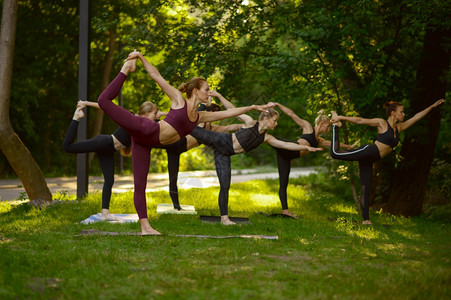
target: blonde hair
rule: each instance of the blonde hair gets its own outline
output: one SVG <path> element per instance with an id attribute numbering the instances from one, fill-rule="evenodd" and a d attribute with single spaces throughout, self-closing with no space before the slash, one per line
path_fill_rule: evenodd
<path id="1" fill-rule="evenodd" d="M 179 91 L 186 94 L 188 98 L 191 98 L 193 91 L 196 87 L 196 89 L 201 89 L 203 82 L 206 82 L 205 78 L 195 77 L 190 80 L 190 81 L 186 83 L 182 83 L 178 88 Z"/>
<path id="2" fill-rule="evenodd" d="M 330 121 L 329 117 L 324 113 L 324 109 L 322 109 L 317 113 L 318 115 L 315 120 L 315 124 L 316 126 L 323 122 L 325 122 Z"/>
<path id="3" fill-rule="evenodd" d="M 120 151 L 121 155 L 127 157 L 131 156 L 132 152 L 132 148 L 131 145 L 125 148 L 122 148 Z"/>
<path id="4" fill-rule="evenodd" d="M 153 103 L 149 101 L 144 101 L 140 107 L 138 114 L 139 115 L 141 116 L 154 111 L 158 109 L 156 105 Z"/>
<path id="5" fill-rule="evenodd" d="M 146 101 L 142 103 L 139 109 L 138 114 L 140 116 L 146 115 L 148 113 L 158 110 L 158 107 L 153 103 L 149 101 Z M 132 149 L 131 145 L 129 146 L 121 149 L 120 152 L 122 156 L 128 157 L 132 155 Z"/>
<path id="6" fill-rule="evenodd" d="M 263 120 L 265 117 L 270 118 L 271 118 L 277 115 L 278 117 L 279 115 L 279 113 L 273 108 L 269 108 L 262 112 L 261 113 L 259 117 L 259 120 Z"/>

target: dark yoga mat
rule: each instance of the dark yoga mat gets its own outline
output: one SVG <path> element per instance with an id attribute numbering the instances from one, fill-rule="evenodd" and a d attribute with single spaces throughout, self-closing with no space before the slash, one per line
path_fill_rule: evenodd
<path id="1" fill-rule="evenodd" d="M 203 222 L 210 223 L 220 223 L 221 221 L 221 220 L 220 216 L 202 216 L 201 214 L 200 218 Z M 229 217 L 230 220 L 238 224 L 245 224 L 250 223 L 249 219 L 248 218 L 236 217 Z"/>
<path id="2" fill-rule="evenodd" d="M 269 215 L 265 213 L 261 212 L 258 213 L 261 214 L 267 217 L 278 217 L 283 218 L 298 219 L 298 218 L 291 216 L 279 213 L 269 214 Z"/>

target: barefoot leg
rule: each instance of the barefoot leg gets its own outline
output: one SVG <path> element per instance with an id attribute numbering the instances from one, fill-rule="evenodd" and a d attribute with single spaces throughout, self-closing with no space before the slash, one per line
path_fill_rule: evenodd
<path id="1" fill-rule="evenodd" d="M 141 231 L 142 229 L 141 235 L 162 235 L 161 233 L 152 228 L 147 218 L 143 219 L 141 219 L 139 220 L 141 225 Z"/>
<path id="2" fill-rule="evenodd" d="M 221 224 L 224 225 L 235 225 L 236 223 L 230 220 L 228 216 L 227 215 L 223 215 L 222 217 L 221 215 Z"/>

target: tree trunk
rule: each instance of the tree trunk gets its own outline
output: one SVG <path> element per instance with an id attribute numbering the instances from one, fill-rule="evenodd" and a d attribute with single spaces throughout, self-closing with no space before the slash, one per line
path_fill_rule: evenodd
<path id="1" fill-rule="evenodd" d="M 21 180 L 30 200 L 35 200 L 52 201 L 52 196 L 46 182 L 41 170 L 28 150 L 14 131 L 11 125 L 9 116 L 10 98 L 15 40 L 17 22 L 18 0 L 3 0 L 1 31 L 0 36 L 0 148 L 5 155 L 9 163 Z"/>
<path id="2" fill-rule="evenodd" d="M 421 214 L 429 174 L 437 138 L 440 127 L 440 108 L 435 108 L 425 118 L 414 125 L 408 130 L 404 140 L 401 152 L 402 159 L 397 168 L 389 200 L 384 210 L 395 215 L 414 216 Z M 417 74 L 417 93 L 412 102 L 411 109 L 413 113 L 419 112 L 441 98 L 445 98 L 447 86 L 445 75 L 450 65 L 450 49 L 445 46 L 446 40 L 451 38 L 450 30 L 444 30 L 428 28 L 426 32 L 421 60 Z"/>
<path id="3" fill-rule="evenodd" d="M 113 28 L 109 33 L 109 50 L 107 54 L 106 61 L 104 66 L 102 79 L 101 86 L 102 91 L 107 87 L 110 82 L 110 76 L 113 65 L 113 60 L 112 58 L 115 50 L 116 40 L 116 36 Z M 103 121 L 104 112 L 100 109 L 97 109 L 95 115 L 95 122 L 91 134 L 92 137 L 99 135 L 101 132 Z M 89 155 L 89 166 L 95 154 L 95 153 L 91 152 Z"/>

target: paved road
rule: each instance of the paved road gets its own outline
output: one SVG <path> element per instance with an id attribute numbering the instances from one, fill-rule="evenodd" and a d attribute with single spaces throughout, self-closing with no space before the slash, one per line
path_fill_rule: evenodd
<path id="1" fill-rule="evenodd" d="M 181 189 L 194 188 L 204 188 L 212 186 L 220 186 L 215 171 L 195 171 L 193 172 L 179 172 L 178 187 Z M 21 198 L 28 198 L 19 178 L 9 180 L 0 180 L 0 200 L 13 200 Z M 46 180 L 49 188 L 52 194 L 64 191 L 70 194 L 76 194 L 77 185 L 76 182 L 76 177 L 60 177 L 58 178 L 47 178 Z M 232 176 L 232 183 L 237 183 L 257 179 L 278 178 L 278 172 L 259 173 L 255 173 L 255 170 L 242 170 L 240 171 L 233 171 Z M 164 190 L 168 190 L 168 177 L 167 173 L 159 173 L 155 174 L 149 174 L 148 178 L 147 191 Z M 115 175 L 115 183 L 113 187 L 113 193 L 119 193 L 133 190 L 133 175 Z M 301 176 L 305 176 L 318 171 L 313 167 L 307 167 L 303 168 L 292 168 L 289 178 L 295 178 Z M 98 191 L 102 189 L 103 181 L 103 177 L 99 176 L 91 176 L 89 179 L 89 192 Z"/>

